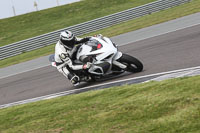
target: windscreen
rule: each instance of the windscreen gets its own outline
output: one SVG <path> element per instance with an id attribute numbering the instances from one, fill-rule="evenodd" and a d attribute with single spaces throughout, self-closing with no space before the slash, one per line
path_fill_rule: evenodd
<path id="1" fill-rule="evenodd" d="M 91 40 L 89 41 L 85 44 L 92 47 L 92 51 L 97 50 L 103 47 L 102 46 L 102 45 L 99 41 L 95 40 Z"/>

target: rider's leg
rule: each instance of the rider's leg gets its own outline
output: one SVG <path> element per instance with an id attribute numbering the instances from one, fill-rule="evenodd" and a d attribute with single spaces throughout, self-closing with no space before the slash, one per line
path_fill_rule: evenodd
<path id="1" fill-rule="evenodd" d="M 74 74 L 72 70 L 69 70 L 71 69 L 67 67 L 63 67 L 61 72 L 65 77 L 69 79 L 74 86 L 78 85 L 80 80 L 78 76 Z"/>

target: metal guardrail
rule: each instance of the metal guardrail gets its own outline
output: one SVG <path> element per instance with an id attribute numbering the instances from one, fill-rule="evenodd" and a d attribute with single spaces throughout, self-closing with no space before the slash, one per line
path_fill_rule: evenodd
<path id="1" fill-rule="evenodd" d="M 86 22 L 72 26 L 52 32 L 35 37 L 21 41 L 4 46 L 0 47 L 0 60 L 13 56 L 20 54 L 24 52 L 29 51 L 43 47 L 52 44 L 56 43 L 58 41 L 60 32 L 66 29 L 70 30 L 75 34 L 79 36 L 87 33 L 96 31 L 113 25 L 116 24 L 136 18 L 156 12 L 185 3 L 190 1 L 192 0 L 159 0 L 154 2 L 137 7 L 133 8 L 120 12 L 103 17 L 99 18 Z"/>

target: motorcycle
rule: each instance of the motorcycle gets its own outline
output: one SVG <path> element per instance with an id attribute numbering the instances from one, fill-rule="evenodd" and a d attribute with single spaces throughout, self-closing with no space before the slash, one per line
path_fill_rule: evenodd
<path id="1" fill-rule="evenodd" d="M 87 42 L 81 45 L 78 50 L 76 54 L 76 60 L 73 62 L 76 64 L 84 64 L 88 62 L 92 63 L 90 68 L 86 70 L 74 71 L 80 78 L 81 82 L 83 81 L 84 82 L 95 81 L 111 75 L 116 75 L 121 74 L 127 71 L 128 72 L 134 72 L 132 73 L 141 72 L 143 69 L 143 65 L 141 61 L 140 61 L 136 58 L 127 54 L 121 53 L 123 52 L 118 51 L 118 46 L 114 43 L 108 38 L 101 35 L 95 37 L 93 37 Z M 55 65 L 54 55 L 50 55 L 49 59 L 52 63 L 52 66 L 56 66 Z"/>

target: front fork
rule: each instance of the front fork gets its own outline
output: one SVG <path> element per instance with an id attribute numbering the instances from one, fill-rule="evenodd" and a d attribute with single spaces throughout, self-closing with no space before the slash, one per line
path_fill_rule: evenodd
<path id="1" fill-rule="evenodd" d="M 117 60 L 121 58 L 123 54 L 121 53 L 123 52 L 119 52 L 119 50 L 113 59 L 113 65 L 117 66 L 122 69 L 126 69 L 127 67 L 127 66 L 123 64 L 118 61 Z"/>
<path id="2" fill-rule="evenodd" d="M 117 66 L 122 69 L 126 69 L 127 67 L 127 66 L 117 61 L 113 61 L 113 63 L 116 67 Z"/>

